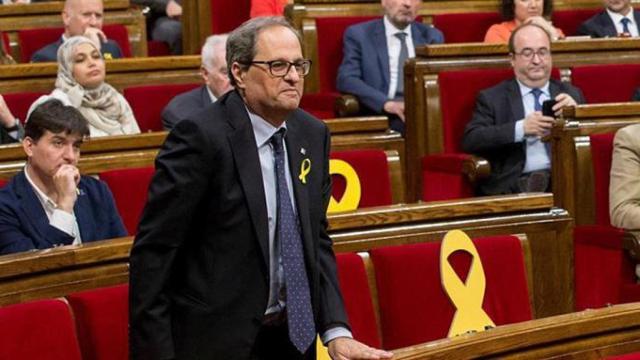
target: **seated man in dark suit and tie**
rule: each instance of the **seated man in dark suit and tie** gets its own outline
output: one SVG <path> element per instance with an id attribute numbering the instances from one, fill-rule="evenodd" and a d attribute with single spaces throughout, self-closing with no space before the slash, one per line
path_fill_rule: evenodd
<path id="1" fill-rule="evenodd" d="M 367 111 L 378 114 L 387 114 L 391 116 L 391 128 L 404 134 L 404 81 L 403 68 L 405 59 L 415 57 L 415 47 L 427 44 L 438 44 L 444 41 L 443 35 L 439 30 L 415 21 L 421 0 L 381 0 L 385 13 L 383 18 L 350 26 L 344 33 L 343 60 L 338 70 L 337 87 L 339 91 L 355 95 Z"/>
<path id="2" fill-rule="evenodd" d="M 580 25 L 576 33 L 578 35 L 587 35 L 594 38 L 615 37 L 621 36 L 626 37 L 635 37 L 639 36 L 640 12 L 634 10 L 631 5 L 631 0 L 604 0 L 605 10 L 595 15 Z"/>
<path id="3" fill-rule="evenodd" d="M 509 49 L 515 77 L 479 93 L 472 119 L 466 126 L 462 144 L 464 151 L 481 156 L 489 161 L 492 171 L 488 179 L 479 183 L 478 190 L 479 195 L 489 195 L 550 190 L 550 148 L 540 139 L 548 134 L 555 121 L 552 114 L 542 114 L 543 102 L 552 99 L 556 101 L 551 110 L 557 116 L 563 108 L 585 102 L 580 90 L 572 86 L 550 78 L 552 66 L 549 34 L 539 25 L 529 23 L 516 28 L 513 32 L 509 41 Z"/>
<path id="4" fill-rule="evenodd" d="M 97 44 L 105 59 L 122 58 L 122 51 L 116 42 L 108 39 L 102 30 L 104 10 L 102 0 L 66 0 L 61 14 L 65 30 L 61 38 L 55 42 L 47 45 L 33 54 L 31 60 L 33 62 L 51 62 L 57 60 L 57 51 L 64 40 L 73 36 L 85 36 L 91 39 Z"/>
<path id="5" fill-rule="evenodd" d="M 111 193 L 105 184 L 91 177 L 80 176 L 77 166 L 80 148 L 84 138 L 90 133 L 86 120 L 76 109 L 70 106 L 64 106 L 59 100 L 51 100 L 37 107 L 30 116 L 25 126 L 24 150 L 27 156 L 27 166 L 0 190 L 0 254 L 5 254 L 88 242 L 126 236 L 126 232 L 115 206 Z"/>
<path id="6" fill-rule="evenodd" d="M 201 51 L 201 75 L 204 81 L 203 85 L 173 98 L 163 110 L 162 115 L 162 121 L 163 125 L 166 130 L 171 130 L 177 122 L 185 118 L 189 115 L 200 110 L 215 101 L 227 92 L 232 89 L 229 80 L 226 59 L 225 61 L 227 35 L 213 35 L 208 37 Z"/>
<path id="7" fill-rule="evenodd" d="M 315 337 L 319 333 L 333 359 L 389 359 L 393 354 L 372 348 L 352 339 L 336 274 L 336 263 L 327 229 L 326 211 L 331 192 L 328 162 L 330 139 L 327 125 L 298 108 L 302 96 L 304 76 L 308 74 L 312 62 L 302 57 L 301 37 L 283 17 L 258 17 L 243 24 L 229 35 L 227 50 L 230 79 L 235 88 L 207 107 L 179 122 L 167 138 L 156 160 L 156 171 L 149 188 L 148 198 L 130 256 L 130 359 L 223 359 L 227 360 L 270 359 L 315 359 Z"/>

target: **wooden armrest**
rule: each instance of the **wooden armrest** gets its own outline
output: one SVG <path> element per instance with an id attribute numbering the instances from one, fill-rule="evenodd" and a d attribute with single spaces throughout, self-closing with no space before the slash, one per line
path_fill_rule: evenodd
<path id="1" fill-rule="evenodd" d="M 462 172 L 473 186 L 477 181 L 481 179 L 488 178 L 490 174 L 491 170 L 489 162 L 485 159 L 477 156 L 471 156 L 467 159 L 463 160 Z"/>
<path id="2" fill-rule="evenodd" d="M 337 98 L 335 102 L 334 109 L 338 117 L 347 117 L 356 115 L 360 112 L 360 108 L 358 100 L 355 96 L 346 94 L 342 94 L 341 96 Z"/>
<path id="3" fill-rule="evenodd" d="M 640 231 L 625 231 L 623 238 L 623 248 L 627 251 L 629 255 L 635 263 L 640 264 Z"/>

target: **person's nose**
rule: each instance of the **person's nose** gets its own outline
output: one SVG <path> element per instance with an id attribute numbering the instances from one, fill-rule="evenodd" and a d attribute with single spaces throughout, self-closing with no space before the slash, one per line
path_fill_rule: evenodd
<path id="1" fill-rule="evenodd" d="M 64 147 L 63 155 L 63 159 L 69 164 L 73 164 L 77 161 L 78 153 L 72 143 Z"/>
<path id="2" fill-rule="evenodd" d="M 300 81 L 302 77 L 298 72 L 295 67 L 296 66 L 290 65 L 288 70 L 284 77 L 284 79 L 291 82 L 296 83 Z"/>

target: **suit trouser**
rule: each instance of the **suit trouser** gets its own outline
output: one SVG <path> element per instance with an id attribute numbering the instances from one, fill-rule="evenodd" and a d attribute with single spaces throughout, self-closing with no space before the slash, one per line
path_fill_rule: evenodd
<path id="1" fill-rule="evenodd" d="M 253 348 L 251 354 L 251 360 L 290 360 L 310 360 L 315 359 L 315 342 L 313 342 L 308 350 L 305 354 L 301 354 L 289 340 L 288 327 L 285 320 L 283 323 L 274 325 L 262 325 L 258 334 Z"/>

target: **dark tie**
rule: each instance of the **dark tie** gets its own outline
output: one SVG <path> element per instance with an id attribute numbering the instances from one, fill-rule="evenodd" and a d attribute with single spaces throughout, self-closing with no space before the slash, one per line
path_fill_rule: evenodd
<path id="1" fill-rule="evenodd" d="M 621 19 L 621 22 L 623 26 L 623 33 L 629 34 L 629 35 L 631 34 L 628 24 L 629 26 L 630 21 L 627 17 Z"/>
<path id="2" fill-rule="evenodd" d="M 396 97 L 403 97 L 404 89 L 404 76 L 403 67 L 405 62 L 408 58 L 408 49 L 406 41 L 407 34 L 403 32 L 399 32 L 394 35 L 400 40 L 400 49 L 398 61 L 398 78 L 396 92 Z"/>
<path id="3" fill-rule="evenodd" d="M 540 96 L 542 95 L 542 91 L 538 88 L 533 88 L 531 91 L 534 97 L 534 111 L 542 111 L 542 106 L 540 102 Z"/>
<path id="4" fill-rule="evenodd" d="M 304 261 L 302 243 L 296 214 L 293 209 L 285 175 L 285 163 L 283 145 L 283 138 L 285 129 L 281 129 L 272 136 L 271 141 L 275 156 L 277 183 L 277 216 L 276 235 L 281 247 L 281 257 L 284 274 L 287 295 L 286 306 L 290 339 L 293 344 L 301 353 L 305 353 L 315 338 L 316 334 L 313 318 L 308 280 Z"/>

